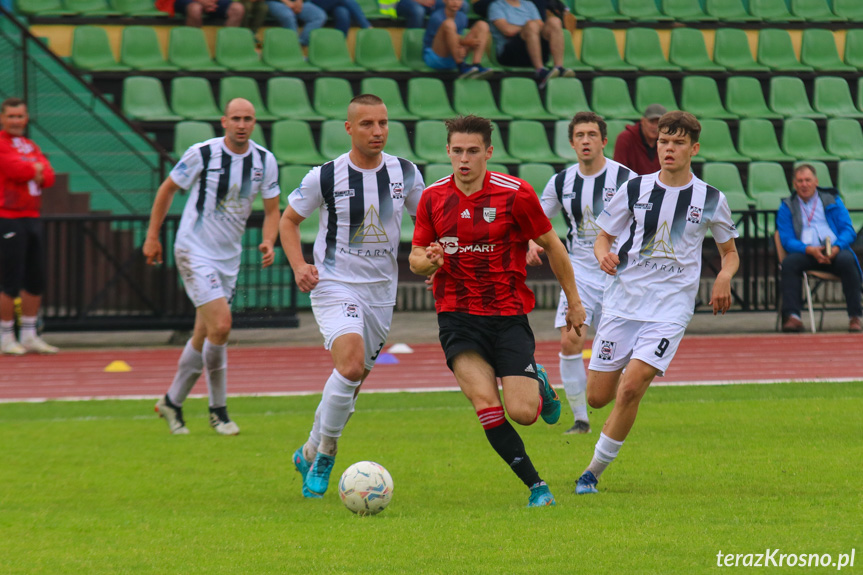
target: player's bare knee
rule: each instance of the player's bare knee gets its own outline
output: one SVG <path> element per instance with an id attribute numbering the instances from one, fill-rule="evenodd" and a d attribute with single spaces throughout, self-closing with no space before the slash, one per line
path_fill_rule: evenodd
<path id="1" fill-rule="evenodd" d="M 613 398 L 611 394 L 602 391 L 592 390 L 588 387 L 586 394 L 586 399 L 589 406 L 595 409 L 598 409 L 604 407 L 610 403 Z"/>
<path id="2" fill-rule="evenodd" d="M 513 407 L 507 408 L 507 413 L 512 420 L 517 424 L 526 426 L 532 424 L 537 420 L 538 404 L 524 404 Z"/>
<path id="3" fill-rule="evenodd" d="M 616 400 L 619 405 L 637 405 L 644 394 L 644 392 L 639 386 L 626 383 L 622 383 L 618 390 Z"/>
<path id="4" fill-rule="evenodd" d="M 355 359 L 354 360 L 345 362 L 337 366 L 337 371 L 346 379 L 353 381 L 358 381 L 362 380 L 365 370 L 365 366 L 361 357 L 359 360 Z"/>

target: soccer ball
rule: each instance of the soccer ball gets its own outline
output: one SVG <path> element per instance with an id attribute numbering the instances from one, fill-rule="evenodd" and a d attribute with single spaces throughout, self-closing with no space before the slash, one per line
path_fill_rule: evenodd
<path id="1" fill-rule="evenodd" d="M 342 501 L 349 510 L 360 515 L 374 515 L 386 508 L 392 498 L 393 488 L 393 481 L 391 475 L 384 467 L 377 463 L 369 461 L 360 461 L 352 465 L 343 473 L 339 482 L 339 491 Z"/>

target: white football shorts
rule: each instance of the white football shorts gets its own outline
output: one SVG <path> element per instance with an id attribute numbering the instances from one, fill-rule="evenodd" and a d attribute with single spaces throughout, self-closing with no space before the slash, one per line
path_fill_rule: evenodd
<path id="1" fill-rule="evenodd" d="M 602 314 L 603 288 L 598 288 L 588 285 L 583 286 L 578 284 L 577 289 L 586 313 L 585 325 L 589 326 L 594 325 L 594 321 L 599 322 Z M 568 303 L 563 291 L 561 289 L 554 327 L 561 328 L 566 326 L 566 315 L 568 308 Z"/>
<path id="2" fill-rule="evenodd" d="M 349 333 L 359 334 L 363 337 L 365 350 L 365 368 L 371 370 L 387 339 L 392 322 L 393 306 L 374 306 L 368 304 L 368 297 L 363 297 L 362 290 L 354 290 L 347 286 L 330 284 L 316 287 L 311 298 L 312 310 L 324 340 L 325 349 L 330 350 L 333 342 L 340 336 Z"/>
<path id="3" fill-rule="evenodd" d="M 656 368 L 662 376 L 676 353 L 685 331 L 685 327 L 675 323 L 649 322 L 626 319 L 606 314 L 600 322 L 593 343 L 589 369 L 595 371 L 610 372 L 620 370 L 632 359 L 638 359 Z"/>
<path id="4" fill-rule="evenodd" d="M 196 308 L 220 298 L 225 298 L 230 306 L 234 297 L 239 269 L 234 266 L 226 265 L 221 262 L 192 255 L 187 249 L 175 249 L 176 264 L 182 279 L 186 293 Z"/>

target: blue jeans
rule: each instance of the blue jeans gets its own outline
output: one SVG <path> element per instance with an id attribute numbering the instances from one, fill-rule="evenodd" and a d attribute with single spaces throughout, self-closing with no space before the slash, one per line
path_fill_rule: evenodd
<path id="1" fill-rule="evenodd" d="M 328 13 L 334 19 L 334 27 L 342 32 L 346 37 L 351 26 L 352 19 L 361 28 L 370 28 L 371 25 L 356 0 L 314 0 L 314 4 Z"/>
<path id="2" fill-rule="evenodd" d="M 397 15 L 405 20 L 405 28 L 425 28 L 425 18 L 430 15 L 435 11 L 444 7 L 444 0 L 436 0 L 434 7 L 430 8 L 425 7 L 414 0 L 399 0 L 396 9 Z M 469 8 L 467 0 L 462 5 L 461 11 L 467 14 Z"/>
<path id="3" fill-rule="evenodd" d="M 309 42 L 310 33 L 314 30 L 323 27 L 328 16 L 324 10 L 308 1 L 305 1 L 299 14 L 295 14 L 291 8 L 282 2 L 277 0 L 268 0 L 267 3 L 270 13 L 281 27 L 291 29 L 297 32 L 297 16 L 303 23 L 303 30 L 299 37 L 300 45 L 307 46 Z"/>

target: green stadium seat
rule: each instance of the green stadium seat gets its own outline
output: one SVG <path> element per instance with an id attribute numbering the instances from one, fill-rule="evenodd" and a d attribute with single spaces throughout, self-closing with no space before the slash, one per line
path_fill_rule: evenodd
<path id="1" fill-rule="evenodd" d="M 596 77 L 592 82 L 591 109 L 606 119 L 628 119 L 635 120 L 640 119 L 641 113 L 633 106 L 626 81 L 618 77 Z"/>
<path id="2" fill-rule="evenodd" d="M 201 77 L 175 77 L 171 82 L 171 109 L 177 114 L 188 120 L 209 121 L 219 121 L 223 115 L 216 105 L 209 81 Z"/>
<path id="3" fill-rule="evenodd" d="M 629 17 L 621 14 L 617 12 L 612 2 L 605 0 L 579 0 L 574 3 L 574 14 L 578 20 L 582 20 L 592 22 L 613 22 L 629 20 Z"/>
<path id="4" fill-rule="evenodd" d="M 803 164 L 808 164 L 815 168 L 815 173 L 818 180 L 818 185 L 824 187 L 833 187 L 833 183 L 828 166 L 822 161 L 805 159 L 798 161 L 793 164 L 793 169 L 798 169 L 796 168 Z"/>
<path id="5" fill-rule="evenodd" d="M 120 12 L 109 7 L 105 0 L 64 0 L 65 6 L 68 9 L 83 17 L 100 17 L 121 16 Z"/>
<path id="6" fill-rule="evenodd" d="M 590 110 L 581 80 L 576 78 L 554 78 L 547 83 L 545 95 L 545 107 L 554 117 L 571 119 L 577 112 Z"/>
<path id="7" fill-rule="evenodd" d="M 287 165 L 280 168 L 279 173 L 279 184 L 285 198 L 284 204 L 287 205 L 286 197 L 296 189 L 300 187 L 302 181 L 312 168 L 306 165 Z"/>
<path id="8" fill-rule="evenodd" d="M 738 193 L 726 192 L 720 189 L 725 194 L 729 207 L 732 212 L 747 212 L 754 204 L 753 200 L 744 193 Z M 739 215 L 734 218 L 734 222 L 742 236 L 744 232 L 743 226 L 741 223 L 743 216 Z"/>
<path id="9" fill-rule="evenodd" d="M 725 162 L 709 162 L 704 164 L 701 179 L 710 185 L 716 188 L 726 194 L 726 196 L 733 194 L 746 196 L 745 190 L 743 186 L 738 168 L 734 164 Z"/>
<path id="10" fill-rule="evenodd" d="M 714 62 L 725 67 L 730 71 L 743 72 L 768 72 L 770 68 L 755 61 L 749 46 L 748 38 L 745 31 L 739 29 L 721 28 L 716 31 L 714 39 Z"/>
<path id="11" fill-rule="evenodd" d="M 435 163 L 433 164 L 427 164 L 423 170 L 423 176 L 424 182 L 427 187 L 437 181 L 452 174 L 453 172 L 451 163 Z"/>
<path id="12" fill-rule="evenodd" d="M 751 14 L 760 18 L 769 23 L 773 23 L 798 22 L 803 21 L 803 18 L 792 14 L 789 10 L 786 0 L 749 0 L 748 7 Z"/>
<path id="13" fill-rule="evenodd" d="M 856 67 L 843 63 L 839 56 L 832 31 L 823 29 L 805 29 L 802 35 L 801 62 L 806 65 L 811 66 L 819 72 L 856 72 Z"/>
<path id="14" fill-rule="evenodd" d="M 46 17 L 63 16 L 71 16 L 76 14 L 76 11 L 65 8 L 60 0 L 15 0 L 15 7 L 16 11 L 27 16 L 42 16 Z"/>
<path id="15" fill-rule="evenodd" d="M 268 143 L 266 138 L 261 124 L 256 122 L 253 128 L 250 139 L 256 143 L 268 149 L 269 149 Z"/>
<path id="16" fill-rule="evenodd" d="M 839 161 L 839 157 L 826 152 L 821 141 L 817 126 L 813 120 L 806 118 L 792 118 L 785 120 L 782 135 L 782 148 L 788 154 L 800 160 Z"/>
<path id="17" fill-rule="evenodd" d="M 520 162 L 520 160 L 512 156 L 507 150 L 504 144 L 500 127 L 496 122 L 492 122 L 492 128 L 491 142 L 493 149 L 493 159 L 495 163 L 512 164 L 516 164 Z"/>
<path id="18" fill-rule="evenodd" d="M 408 28 L 403 30 L 400 62 L 416 72 L 431 72 L 434 70 L 425 64 L 422 54 L 423 50 L 423 40 L 425 32 L 423 28 L 412 29 Z"/>
<path id="19" fill-rule="evenodd" d="M 546 163 L 529 162 L 518 165 L 518 177 L 532 186 L 537 196 L 541 195 L 547 183 L 556 172 L 552 166 Z"/>
<path id="20" fill-rule="evenodd" d="M 578 162 L 577 155 L 570 142 L 568 132 L 570 120 L 559 120 L 555 122 L 554 135 L 554 144 L 553 149 L 555 154 L 569 162 Z"/>
<path id="21" fill-rule="evenodd" d="M 712 61 L 707 51 L 703 34 L 700 30 L 689 28 L 675 28 L 671 32 L 669 55 L 669 62 L 688 71 L 711 72 L 725 72 L 726 68 Z"/>
<path id="22" fill-rule="evenodd" d="M 740 153 L 738 153 L 734 146 L 728 126 L 725 121 L 717 119 L 701 119 L 702 131 L 700 137 L 700 149 L 698 153 L 705 161 L 712 162 L 748 162 L 750 158 Z"/>
<path id="23" fill-rule="evenodd" d="M 673 18 L 661 13 L 658 8 L 655 0 L 618 0 L 618 10 L 622 15 L 627 17 L 631 20 L 639 22 L 661 22 L 672 21 Z"/>
<path id="24" fill-rule="evenodd" d="M 854 105 L 848 83 L 844 78 L 823 76 L 815 78 L 814 85 L 813 106 L 816 111 L 831 117 L 863 118 L 863 112 L 859 111 Z"/>
<path id="25" fill-rule="evenodd" d="M 357 0 L 357 2 L 361 8 L 366 17 L 370 19 L 384 18 L 385 16 L 381 11 L 377 0 Z"/>
<path id="26" fill-rule="evenodd" d="M 262 62 L 256 48 L 254 36 L 249 28 L 237 27 L 223 27 L 218 30 L 217 35 L 215 60 L 218 64 L 235 71 L 250 72 L 272 72 L 274 68 Z"/>
<path id="27" fill-rule="evenodd" d="M 457 113 L 464 115 L 472 114 L 494 120 L 510 120 L 511 116 L 500 111 L 495 101 L 489 82 L 485 80 L 462 79 L 454 81 L 453 100 L 453 106 Z"/>
<path id="28" fill-rule="evenodd" d="M 755 206 L 756 210 L 776 212 L 778 209 L 783 199 L 789 196 L 790 191 L 786 192 L 778 191 L 774 192 L 766 191 L 759 194 L 755 199 Z M 759 216 L 757 227 L 757 232 L 763 237 L 770 237 L 774 235 L 775 231 L 775 214 L 768 214 Z"/>
<path id="29" fill-rule="evenodd" d="M 575 52 L 572 36 L 566 29 L 564 32 L 564 57 L 563 64 L 564 68 L 570 69 L 576 72 L 588 72 L 593 70 L 591 66 L 587 65 L 583 61 L 579 59 Z"/>
<path id="30" fill-rule="evenodd" d="M 749 196 L 756 200 L 759 195 L 766 193 L 782 193 L 784 197 L 790 195 L 790 187 L 785 175 L 785 171 L 779 163 L 769 162 L 753 162 L 749 165 L 747 179 L 747 192 Z M 778 208 L 778 204 L 774 208 Z"/>
<path id="31" fill-rule="evenodd" d="M 133 119 L 147 121 L 181 121 L 182 117 L 171 112 L 166 100 L 161 81 L 155 78 L 147 77 L 131 76 L 124 79 L 122 95 L 122 110 L 125 115 Z"/>
<path id="32" fill-rule="evenodd" d="M 339 30 L 327 28 L 320 28 L 313 31 L 310 36 L 310 41 L 308 49 L 308 59 L 311 64 L 326 71 L 355 72 L 365 71 L 362 67 L 352 61 L 347 46 L 344 35 Z"/>
<path id="33" fill-rule="evenodd" d="M 457 115 L 450 104 L 444 84 L 439 78 L 410 78 L 407 84 L 408 99 L 407 104 L 410 111 L 420 117 L 428 119 L 450 118 Z"/>
<path id="34" fill-rule="evenodd" d="M 861 191 L 863 191 L 863 161 L 859 160 L 847 160 L 839 162 L 837 172 L 837 186 L 844 197 L 849 197 L 853 195 L 862 196 Z"/>
<path id="35" fill-rule="evenodd" d="M 110 7 L 124 16 L 154 18 L 165 18 L 169 16 L 166 12 L 163 12 L 156 9 L 153 2 L 149 0 L 109 0 Z"/>
<path id="36" fill-rule="evenodd" d="M 523 162 L 552 163 L 563 163 L 564 159 L 555 154 L 550 147 L 545 128 L 540 122 L 527 120 L 513 120 L 509 125 L 508 144 L 507 148 L 512 155 Z"/>
<path id="37" fill-rule="evenodd" d="M 853 22 L 863 22 L 863 3 L 859 2 L 859 0 L 832 0 L 832 9 L 835 14 Z"/>
<path id="38" fill-rule="evenodd" d="M 215 72 L 224 71 L 228 69 L 213 62 L 203 31 L 199 28 L 178 26 L 171 29 L 169 47 L 169 61 L 185 70 L 196 72 Z"/>
<path id="39" fill-rule="evenodd" d="M 506 77 L 500 81 L 500 107 L 502 112 L 516 118 L 536 120 L 555 120 L 557 116 L 546 111 L 542 103 L 536 81 L 530 78 Z"/>
<path id="40" fill-rule="evenodd" d="M 581 58 L 585 64 L 597 70 L 621 72 L 638 70 L 636 66 L 627 63 L 621 58 L 613 30 L 602 27 L 590 27 L 584 29 L 582 33 Z"/>
<path id="41" fill-rule="evenodd" d="M 343 78 L 323 77 L 315 78 L 314 87 L 313 105 L 317 113 L 328 118 L 344 120 L 347 114 L 347 107 L 354 95 L 351 87 L 349 81 Z"/>
<path id="42" fill-rule="evenodd" d="M 435 163 L 451 165 L 449 157 L 446 150 L 447 136 L 447 132 L 444 122 L 439 120 L 421 120 L 416 123 L 414 141 L 416 154 L 423 159 L 431 163 Z"/>
<path id="43" fill-rule="evenodd" d="M 363 79 L 361 84 L 360 93 L 376 95 L 383 99 L 386 105 L 389 119 L 403 121 L 415 121 L 420 117 L 408 111 L 402 98 L 398 83 L 393 78 L 371 77 Z"/>
<path id="44" fill-rule="evenodd" d="M 709 118 L 720 119 L 739 119 L 739 116 L 726 110 L 721 101 L 716 80 L 706 76 L 696 76 L 690 75 L 682 78 L 681 107 L 699 118 L 705 119 Z"/>
<path id="45" fill-rule="evenodd" d="M 641 115 L 649 105 L 656 103 L 663 105 L 668 110 L 675 110 L 679 109 L 672 87 L 670 80 L 668 78 L 659 76 L 642 76 L 636 79 L 635 88 L 635 107 Z"/>
<path id="46" fill-rule="evenodd" d="M 662 0 L 662 12 L 673 19 L 678 22 L 715 22 L 718 18 L 705 12 L 700 2 L 694 2 L 690 0 Z"/>
<path id="47" fill-rule="evenodd" d="M 859 69 L 863 69 L 863 29 L 859 28 L 846 29 L 844 51 L 844 62 Z"/>
<path id="48" fill-rule="evenodd" d="M 858 120 L 849 118 L 835 118 L 827 121 L 825 149 L 830 153 L 844 159 L 863 159 L 863 130 Z"/>
<path id="49" fill-rule="evenodd" d="M 714 16 L 724 22 L 751 22 L 760 20 L 760 18 L 752 15 L 747 11 L 743 0 L 706 0 L 705 5 L 705 12 L 710 15 Z"/>
<path id="50" fill-rule="evenodd" d="M 249 101 L 255 108 L 257 121 L 270 121 L 279 119 L 265 107 L 257 83 L 254 79 L 248 77 L 224 77 L 220 79 L 219 90 L 219 105 L 221 110 L 225 111 L 228 101 L 234 98 L 243 98 Z"/>
<path id="51" fill-rule="evenodd" d="M 826 118 L 825 114 L 817 112 L 810 105 L 803 81 L 798 77 L 776 76 L 771 78 L 769 104 L 772 110 L 786 117 L 801 117 L 821 119 Z"/>
<path id="52" fill-rule="evenodd" d="M 859 78 L 857 85 L 857 93 L 856 102 L 857 108 L 863 111 L 863 78 Z"/>
<path id="53" fill-rule="evenodd" d="M 773 71 L 788 72 L 813 72 L 813 67 L 798 62 L 788 31 L 781 29 L 762 29 L 759 33 L 758 51 L 757 58 L 758 62 L 770 67 Z"/>
<path id="54" fill-rule="evenodd" d="M 626 41 L 624 58 L 626 62 L 646 71 L 659 71 L 668 72 L 681 71 L 680 67 L 668 62 L 663 53 L 658 34 L 653 28 L 631 28 L 626 31 Z"/>
<path id="55" fill-rule="evenodd" d="M 300 44 L 297 32 L 291 29 L 278 27 L 271 27 L 265 31 L 261 58 L 264 63 L 278 71 L 291 72 L 312 72 L 319 70 L 306 61 Z"/>
<path id="56" fill-rule="evenodd" d="M 355 60 L 357 64 L 368 70 L 379 72 L 406 72 L 412 69 L 401 63 L 396 56 L 391 36 L 387 29 L 383 28 L 359 29 L 356 36 L 355 55 Z"/>
<path id="57" fill-rule="evenodd" d="M 789 162 L 794 160 L 795 158 L 786 154 L 780 149 L 775 130 L 771 122 L 767 119 L 747 118 L 739 122 L 738 149 L 740 153 L 756 161 L 777 162 Z"/>
<path id="58" fill-rule="evenodd" d="M 320 144 L 320 152 L 327 158 L 332 159 L 350 151 L 352 147 L 351 139 L 345 128 L 345 122 L 342 120 L 328 120 L 321 123 Z"/>
<path id="59" fill-rule="evenodd" d="M 628 122 L 623 120 L 606 120 L 607 127 L 608 141 L 605 150 L 606 157 L 612 157 L 617 137 L 621 134 L 628 124 Z"/>
<path id="60" fill-rule="evenodd" d="M 409 160 L 419 165 L 426 163 L 425 161 L 414 154 L 409 139 L 407 130 L 404 124 L 400 121 L 390 119 L 388 123 L 388 136 L 385 151 L 390 154 Z"/>
<path id="61" fill-rule="evenodd" d="M 790 0 L 790 6 L 792 14 L 803 19 L 807 22 L 840 22 L 848 20 L 843 16 L 839 16 L 833 12 L 828 4 L 828 0 Z"/>
<path id="62" fill-rule="evenodd" d="M 331 159 L 320 154 L 315 144 L 310 126 L 306 122 L 299 120 L 281 120 L 273 123 L 271 130 L 271 150 L 280 164 L 295 164 L 318 165 Z"/>
<path id="63" fill-rule="evenodd" d="M 213 127 L 208 123 L 196 121 L 182 121 L 175 124 L 174 135 L 174 155 L 179 158 L 193 145 L 216 137 Z"/>
<path id="64" fill-rule="evenodd" d="M 121 52 L 121 63 L 137 70 L 154 71 L 176 71 L 180 67 L 166 61 L 161 52 L 160 44 L 154 28 L 146 26 L 129 26 L 123 29 Z"/>
<path id="65" fill-rule="evenodd" d="M 498 172 L 506 174 L 510 174 L 510 172 L 506 165 L 500 163 L 496 163 L 488 162 L 487 165 L 487 170 L 489 171 Z"/>
<path id="66" fill-rule="evenodd" d="M 72 50 L 72 64 L 79 69 L 97 72 L 115 72 L 132 70 L 129 66 L 118 64 L 114 57 L 105 29 L 95 26 L 78 26 L 74 28 Z"/>
<path id="67" fill-rule="evenodd" d="M 271 113 L 281 118 L 285 118 L 308 121 L 321 121 L 327 119 L 323 116 L 316 113 L 312 107 L 307 95 L 305 82 L 298 78 L 292 77 L 271 77 L 267 83 L 267 107 Z"/>
<path id="68" fill-rule="evenodd" d="M 726 90 L 726 108 L 732 113 L 742 117 L 776 119 L 781 119 L 782 115 L 772 111 L 768 107 L 762 91 L 761 84 L 756 78 L 743 76 L 735 76 L 728 79 Z"/>

